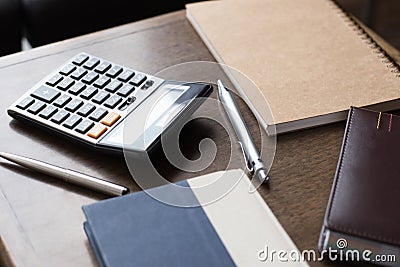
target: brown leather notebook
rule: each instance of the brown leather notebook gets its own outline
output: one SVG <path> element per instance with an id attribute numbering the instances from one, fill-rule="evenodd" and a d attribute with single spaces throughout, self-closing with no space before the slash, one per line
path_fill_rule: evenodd
<path id="1" fill-rule="evenodd" d="M 272 121 L 264 100 L 254 86 L 249 86 L 249 82 L 224 68 L 232 82 L 254 113 L 263 128 L 267 130 L 276 125 L 276 133 L 281 133 L 344 120 L 350 106 L 367 107 L 374 110 L 385 111 L 400 108 L 400 80 L 398 76 L 399 67 L 357 23 L 332 1 L 328 0 L 222 0 L 200 2 L 187 5 L 187 17 L 217 61 L 237 69 L 249 77 L 259 88 L 270 106 L 274 120 Z"/>
<path id="2" fill-rule="evenodd" d="M 399 266 L 400 258 L 400 116 L 366 110 L 352 107 L 349 112 L 344 138 L 333 185 L 319 241 L 319 251 L 331 249 L 342 250 L 351 250 L 356 249 L 361 252 L 370 249 L 372 261 L 376 255 L 394 255 L 397 260 L 394 265 Z"/>

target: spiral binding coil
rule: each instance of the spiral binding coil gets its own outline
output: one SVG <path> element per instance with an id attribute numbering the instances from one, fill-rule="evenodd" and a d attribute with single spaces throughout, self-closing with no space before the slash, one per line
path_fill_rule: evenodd
<path id="1" fill-rule="evenodd" d="M 361 27 L 357 21 L 353 18 L 334 0 L 329 0 L 328 3 L 331 7 L 337 11 L 339 15 L 360 37 L 363 42 L 367 44 L 372 51 L 377 55 L 390 71 L 396 75 L 396 77 L 400 77 L 400 67 L 397 63 L 378 43 Z"/>

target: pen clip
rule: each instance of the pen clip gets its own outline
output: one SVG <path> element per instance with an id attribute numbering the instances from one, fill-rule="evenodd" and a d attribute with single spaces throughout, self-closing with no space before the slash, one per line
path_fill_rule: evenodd
<path id="1" fill-rule="evenodd" d="M 238 142 L 241 148 L 243 156 L 245 162 L 246 168 L 249 172 L 253 172 L 254 170 L 253 166 L 251 166 L 251 165 L 246 157 L 242 143 L 239 140 Z"/>

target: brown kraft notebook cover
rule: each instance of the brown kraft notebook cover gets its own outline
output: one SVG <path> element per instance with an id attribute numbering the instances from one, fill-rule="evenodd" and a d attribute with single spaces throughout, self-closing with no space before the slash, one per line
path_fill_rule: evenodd
<path id="1" fill-rule="evenodd" d="M 319 251 L 330 248 L 337 249 L 347 249 L 370 250 L 376 255 L 396 255 L 397 267 L 400 261 L 400 215 L 399 211 L 400 195 L 400 117 L 394 115 L 356 108 L 351 108 L 349 114 L 340 156 L 319 242 Z M 345 243 L 341 244 L 338 239 L 344 239 Z"/>
<path id="2" fill-rule="evenodd" d="M 264 128 L 268 130 L 271 125 L 276 125 L 276 132 L 281 133 L 338 121 L 345 120 L 349 106 L 369 107 L 375 110 L 384 111 L 400 108 L 400 78 L 398 78 L 398 67 L 374 41 L 341 9 L 331 0 L 223 0 L 194 3 L 186 6 L 188 19 L 218 62 L 226 64 L 244 73 L 258 86 L 271 108 L 274 122 L 270 120 L 264 102 L 249 86 L 241 86 L 240 78 L 230 76 L 238 90 Z"/>

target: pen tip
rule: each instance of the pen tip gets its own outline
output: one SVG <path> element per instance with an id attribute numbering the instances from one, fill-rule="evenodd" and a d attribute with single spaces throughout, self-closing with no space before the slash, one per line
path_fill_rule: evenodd
<path id="1" fill-rule="evenodd" d="M 129 193 L 130 192 L 129 188 L 124 188 L 122 191 L 122 195 L 125 195 Z"/>
<path id="2" fill-rule="evenodd" d="M 269 177 L 267 172 L 264 170 L 260 170 L 259 172 L 258 170 L 258 174 L 257 172 L 258 177 L 262 183 L 267 183 L 269 181 Z"/>

